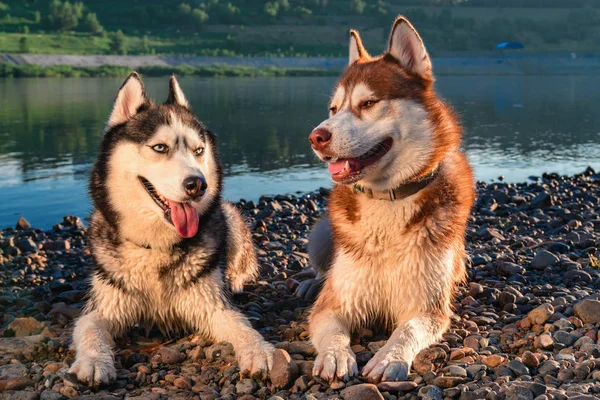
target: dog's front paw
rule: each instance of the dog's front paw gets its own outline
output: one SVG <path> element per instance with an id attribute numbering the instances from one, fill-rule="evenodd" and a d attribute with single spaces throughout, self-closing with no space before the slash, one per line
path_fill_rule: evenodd
<path id="1" fill-rule="evenodd" d="M 77 358 L 70 368 L 69 372 L 75 374 L 78 380 L 86 383 L 92 386 L 97 385 L 106 384 L 115 379 L 117 374 L 112 356 L 99 357 L 93 357 L 81 356 Z"/>
<path id="2" fill-rule="evenodd" d="M 318 376 L 327 381 L 332 381 L 336 378 L 347 381 L 351 377 L 358 375 L 358 368 L 355 355 L 349 347 L 342 347 L 340 348 L 330 348 L 318 354 L 313 369 L 313 375 Z"/>
<path id="3" fill-rule="evenodd" d="M 393 347 L 386 345 L 379 350 L 375 355 L 365 366 L 362 371 L 362 375 L 366 377 L 370 382 L 377 383 L 381 381 L 385 382 L 396 381 L 402 381 L 407 379 L 411 363 L 404 360 Z"/>
<path id="4" fill-rule="evenodd" d="M 248 374 L 254 379 L 264 380 L 268 378 L 268 375 L 272 368 L 274 347 L 270 344 L 262 340 L 261 340 L 256 343 L 241 347 L 239 351 L 236 349 L 238 356 L 239 368 L 242 375 Z"/>

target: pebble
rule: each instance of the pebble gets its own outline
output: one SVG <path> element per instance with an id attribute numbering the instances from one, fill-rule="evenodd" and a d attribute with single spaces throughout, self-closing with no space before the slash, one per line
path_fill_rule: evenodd
<path id="1" fill-rule="evenodd" d="M 274 388 L 287 388 L 291 386 L 298 377 L 299 373 L 299 369 L 297 365 L 286 351 L 282 349 L 276 349 L 273 354 L 273 367 L 270 376 L 270 378 Z"/>
<path id="2" fill-rule="evenodd" d="M 112 386 L 93 391 L 65 374 L 75 355 L 69 350 L 72 321 L 79 315 L 93 262 L 86 244 L 86 229 L 78 218 L 66 218 L 49 231 L 28 228 L 0 230 L 0 354 L 5 355 L 0 365 L 0 387 L 10 379 L 26 387 L 21 392 L 0 392 L 0 400 L 13 393 L 19 393 L 17 398 L 64 399 L 71 395 L 89 399 L 135 398 L 157 400 L 161 398 L 240 399 L 302 399 L 343 398 L 359 392 L 355 398 L 398 399 L 519 399 L 560 400 L 598 396 L 600 389 L 594 379 L 600 379 L 600 295 L 600 270 L 592 265 L 600 242 L 600 177 L 593 172 L 574 177 L 546 174 L 536 181 L 523 184 L 502 182 L 478 183 L 478 200 L 466 233 L 470 259 L 468 287 L 461 287 L 450 329 L 439 342 L 417 354 L 407 381 L 368 384 L 361 378 L 329 384 L 312 375 L 316 352 L 309 340 L 307 321 L 311 302 L 296 298 L 293 292 L 316 275 L 308 267 L 306 248 L 309 229 L 325 207 L 327 190 L 304 195 L 264 197 L 256 202 L 239 202 L 239 206 L 252 229 L 262 269 L 260 279 L 232 298 L 263 336 L 277 346 L 270 383 L 240 375 L 232 345 L 179 335 L 169 339 L 154 331 L 147 333 L 134 329 L 120 342 L 115 356 L 119 378 Z M 351 343 L 361 368 L 390 337 L 384 331 L 373 328 L 360 330 Z M 20 329 L 30 323 L 36 329 Z M 261 212 L 266 219 L 256 220 Z"/>
<path id="3" fill-rule="evenodd" d="M 358 384 L 346 388 L 341 391 L 341 395 L 344 400 L 383 400 L 384 398 L 375 385 L 371 384 Z"/>
<path id="4" fill-rule="evenodd" d="M 591 299 L 585 299 L 575 305 L 573 309 L 576 314 L 583 322 L 592 324 L 596 324 L 600 322 L 600 301 Z"/>
<path id="5" fill-rule="evenodd" d="M 550 317 L 554 312 L 554 308 L 551 304 L 547 303 L 539 306 L 534 309 L 528 313 L 528 318 L 532 324 L 541 325 L 545 323 Z"/>

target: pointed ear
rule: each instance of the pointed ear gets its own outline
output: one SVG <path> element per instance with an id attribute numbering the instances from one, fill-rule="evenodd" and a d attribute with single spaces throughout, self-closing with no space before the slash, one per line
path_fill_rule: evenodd
<path id="1" fill-rule="evenodd" d="M 361 59 L 366 59 L 370 58 L 370 56 L 364 47 L 358 31 L 350 30 L 349 56 L 349 66 Z"/>
<path id="2" fill-rule="evenodd" d="M 170 78 L 169 87 L 169 92 L 167 102 L 169 104 L 178 104 L 189 109 L 189 105 L 174 75 Z"/>
<path id="3" fill-rule="evenodd" d="M 411 72 L 425 76 L 431 77 L 432 73 L 432 68 L 430 59 L 423 42 L 421 38 L 415 29 L 409 21 L 400 15 L 393 24 L 390 36 L 389 43 L 388 53 L 399 61 L 400 65 L 405 69 Z"/>
<path id="4" fill-rule="evenodd" d="M 148 101 L 145 93 L 145 89 L 140 77 L 136 72 L 132 72 L 127 78 L 119 90 L 113 109 L 108 121 L 107 128 L 110 128 L 125 122 L 135 115 L 139 107 L 143 104 Z"/>

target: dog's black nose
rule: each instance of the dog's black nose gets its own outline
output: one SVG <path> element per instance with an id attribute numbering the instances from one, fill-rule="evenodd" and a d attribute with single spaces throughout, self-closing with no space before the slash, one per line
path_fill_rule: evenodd
<path id="1" fill-rule="evenodd" d="M 204 194 L 205 189 L 206 190 L 207 186 L 206 182 L 204 178 L 200 176 L 191 176 L 183 179 L 183 186 L 187 194 L 192 198 L 196 198 Z"/>

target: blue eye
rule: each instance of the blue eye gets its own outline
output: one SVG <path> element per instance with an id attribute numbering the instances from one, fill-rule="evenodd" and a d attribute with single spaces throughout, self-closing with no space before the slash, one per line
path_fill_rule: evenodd
<path id="1" fill-rule="evenodd" d="M 160 154 L 167 153 L 169 149 L 169 148 L 166 144 L 157 144 L 153 146 L 151 146 L 152 149 L 158 153 L 162 153 Z"/>
<path id="2" fill-rule="evenodd" d="M 195 150 L 194 151 L 194 155 L 197 156 L 201 156 L 204 152 L 204 148 L 202 147 L 200 147 Z"/>

